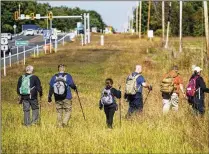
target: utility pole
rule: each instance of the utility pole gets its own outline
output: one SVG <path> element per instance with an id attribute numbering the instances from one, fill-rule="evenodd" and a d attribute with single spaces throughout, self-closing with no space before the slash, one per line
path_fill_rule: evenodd
<path id="1" fill-rule="evenodd" d="M 151 4 L 151 0 L 149 0 L 148 14 L 148 18 L 147 27 L 147 37 L 148 35 L 149 28 L 150 20 L 150 12 Z"/>
<path id="2" fill-rule="evenodd" d="M 179 26 L 180 30 L 179 33 L 180 31 L 180 36 L 179 34 L 180 38 L 179 47 L 179 51 L 182 52 L 182 2 L 183 4 L 182 0 L 180 0 L 180 28 Z"/>
<path id="3" fill-rule="evenodd" d="M 20 3 L 19 5 L 19 17 L 20 15 Z"/>
<path id="4" fill-rule="evenodd" d="M 169 34 L 170 23 L 171 13 L 171 1 L 169 4 L 169 8 L 168 21 L 167 28 L 166 41 L 165 48 L 168 48 L 168 44 Z"/>
<path id="5" fill-rule="evenodd" d="M 204 12 L 205 26 L 205 34 L 206 38 L 207 50 L 209 49 L 209 33 L 208 20 L 208 12 L 207 1 L 205 1 L 203 2 L 204 6 Z"/>
<path id="6" fill-rule="evenodd" d="M 162 43 L 164 47 L 165 39 L 165 4 L 163 0 L 162 3 Z"/>
<path id="7" fill-rule="evenodd" d="M 208 19 L 208 8 L 207 1 L 205 1 L 203 2 L 204 6 L 204 11 L 205 25 L 205 29 L 206 43 L 206 66 L 207 74 L 209 75 L 208 65 L 209 55 L 209 34 Z M 209 80 L 208 83 L 209 85 Z"/>
<path id="8" fill-rule="evenodd" d="M 137 0 L 136 11 L 136 34 L 138 34 L 138 14 L 139 2 Z"/>
<path id="9" fill-rule="evenodd" d="M 140 5 L 139 18 L 139 38 L 141 38 L 141 24 L 142 10 L 142 0 L 140 0 Z"/>

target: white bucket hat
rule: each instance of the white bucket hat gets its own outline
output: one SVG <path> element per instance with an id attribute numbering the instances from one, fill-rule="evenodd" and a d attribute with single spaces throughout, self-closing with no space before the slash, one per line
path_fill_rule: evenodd
<path id="1" fill-rule="evenodd" d="M 202 68 L 201 68 L 197 66 L 194 68 L 194 72 L 195 70 L 198 74 L 201 70 L 202 72 Z"/>

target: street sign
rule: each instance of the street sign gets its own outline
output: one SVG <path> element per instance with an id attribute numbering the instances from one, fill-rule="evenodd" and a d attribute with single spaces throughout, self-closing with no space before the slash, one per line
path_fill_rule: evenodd
<path id="1" fill-rule="evenodd" d="M 13 25 L 13 27 L 15 30 L 17 26 L 15 25 Z"/>
<path id="2" fill-rule="evenodd" d="M 27 41 L 15 41 L 15 45 L 18 46 L 28 46 L 29 42 Z"/>
<path id="3" fill-rule="evenodd" d="M 36 19 L 40 19 L 40 14 L 36 14 Z"/>
<path id="4" fill-rule="evenodd" d="M 49 39 L 50 37 L 52 32 L 50 31 L 52 30 L 43 30 L 43 35 L 44 39 Z"/>
<path id="5" fill-rule="evenodd" d="M 21 20 L 23 20 L 25 19 L 25 14 L 21 14 L 21 18 L 20 16 Z"/>
<path id="6" fill-rule="evenodd" d="M 2 36 L 1 41 L 1 45 L 7 45 L 8 43 L 8 38 L 3 38 Z"/>
<path id="7" fill-rule="evenodd" d="M 153 30 L 149 30 L 148 33 L 148 38 L 153 38 Z"/>
<path id="8" fill-rule="evenodd" d="M 4 51 L 8 51 L 8 45 L 1 45 L 1 50 Z"/>

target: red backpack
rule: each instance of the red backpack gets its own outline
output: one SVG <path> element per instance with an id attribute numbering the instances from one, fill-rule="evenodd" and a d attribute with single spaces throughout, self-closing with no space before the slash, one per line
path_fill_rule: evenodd
<path id="1" fill-rule="evenodd" d="M 186 89 L 186 95 L 189 97 L 191 97 L 195 95 L 196 89 L 196 81 L 199 76 L 196 76 L 190 80 L 188 85 Z"/>

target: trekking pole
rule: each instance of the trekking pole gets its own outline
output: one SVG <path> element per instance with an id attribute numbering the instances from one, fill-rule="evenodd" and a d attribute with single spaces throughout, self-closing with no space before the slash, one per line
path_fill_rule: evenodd
<path id="1" fill-rule="evenodd" d="M 144 101 L 144 105 L 146 101 L 151 90 L 149 90 L 147 95 Z"/>
<path id="2" fill-rule="evenodd" d="M 83 110 L 80 99 L 80 97 L 79 97 L 77 89 L 75 89 L 79 102 L 82 112 L 84 120 L 86 120 Z"/>
<path id="3" fill-rule="evenodd" d="M 40 103 L 39 104 L 40 108 L 39 111 L 40 109 L 39 118 L 39 125 L 41 125 L 41 96 L 40 98 Z"/>
<path id="4" fill-rule="evenodd" d="M 120 129 L 121 127 L 121 118 L 122 120 L 121 115 L 121 97 L 119 100 L 119 111 L 120 123 Z M 121 86 L 119 86 L 119 91 L 121 88 Z"/>

